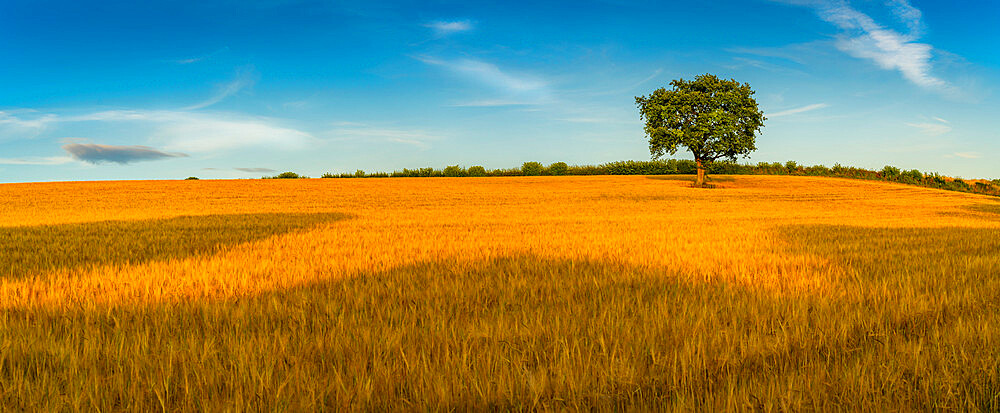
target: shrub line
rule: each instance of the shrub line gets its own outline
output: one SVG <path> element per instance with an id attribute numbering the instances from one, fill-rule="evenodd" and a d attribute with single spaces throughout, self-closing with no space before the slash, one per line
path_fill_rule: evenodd
<path id="1" fill-rule="evenodd" d="M 568 165 L 564 162 L 556 162 L 546 167 L 538 162 L 524 162 L 520 168 L 494 169 L 490 170 L 478 165 L 465 168 L 458 165 L 450 165 L 441 170 L 430 167 L 397 171 L 367 173 L 362 170 L 340 174 L 324 173 L 321 178 L 390 178 L 413 177 L 475 177 L 520 176 L 597 175 L 688 175 L 697 173 L 696 161 L 683 159 L 668 159 L 666 160 L 638 161 L 631 160 L 611 162 L 598 165 Z M 794 161 L 750 164 L 723 161 L 707 163 L 708 174 L 725 175 L 781 175 L 833 177 L 903 183 L 916 186 L 996 196 L 1000 196 L 1000 178 L 991 181 L 979 180 L 971 183 L 959 178 L 952 178 L 933 173 L 925 173 L 915 169 L 905 170 L 892 166 L 886 166 L 878 171 L 855 167 L 846 167 L 836 163 L 832 168 L 822 165 L 804 166 Z M 272 177 L 262 177 L 266 179 L 307 178 L 292 172 L 286 172 Z"/>

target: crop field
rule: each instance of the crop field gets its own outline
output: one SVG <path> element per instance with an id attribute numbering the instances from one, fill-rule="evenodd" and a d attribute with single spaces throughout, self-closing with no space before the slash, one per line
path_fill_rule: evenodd
<path id="1" fill-rule="evenodd" d="M 178 411 L 565 409 L 746 410 L 927 410 L 998 411 L 1000 403 L 1000 198 L 892 184 L 831 178 L 768 176 L 715 176 L 714 189 L 692 189 L 688 177 L 586 176 L 572 177 L 340 179 L 92 182 L 0 185 L 0 404 L 3 410 Z"/>

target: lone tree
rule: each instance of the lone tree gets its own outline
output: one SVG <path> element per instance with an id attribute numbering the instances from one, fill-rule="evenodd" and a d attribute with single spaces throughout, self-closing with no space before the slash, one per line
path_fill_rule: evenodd
<path id="1" fill-rule="evenodd" d="M 674 155 L 680 146 L 684 146 L 693 153 L 697 166 L 696 186 L 705 186 L 705 163 L 721 159 L 735 160 L 737 156 L 746 156 L 755 149 L 755 134 L 759 132 L 765 119 L 753 97 L 754 93 L 749 84 L 742 84 L 734 80 L 724 80 L 710 74 L 695 76 L 693 81 L 678 79 L 671 82 L 672 90 L 661 88 L 646 96 L 636 97 L 636 103 L 645 122 L 645 132 L 649 139 L 650 153 L 655 160 L 666 154 Z"/>

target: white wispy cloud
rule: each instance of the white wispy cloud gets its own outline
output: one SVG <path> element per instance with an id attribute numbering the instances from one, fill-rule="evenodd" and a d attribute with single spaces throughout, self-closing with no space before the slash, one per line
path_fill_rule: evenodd
<path id="1" fill-rule="evenodd" d="M 184 65 L 196 63 L 210 58 L 218 54 L 229 50 L 228 46 L 219 49 L 214 51 L 210 53 L 202 55 L 189 58 L 174 60 L 171 62 Z"/>
<path id="2" fill-rule="evenodd" d="M 496 99 L 488 99 L 486 100 L 481 100 L 461 102 L 447 105 L 453 107 L 492 107 L 515 106 L 521 106 L 534 105 L 538 103 L 537 101 L 512 100 Z"/>
<path id="3" fill-rule="evenodd" d="M 936 122 L 906 123 L 906 125 L 915 128 L 920 129 L 923 134 L 931 136 L 937 136 L 945 134 L 951 131 L 952 127 L 945 122 Z"/>
<path id="4" fill-rule="evenodd" d="M 838 49 L 854 57 L 870 60 L 883 69 L 897 71 L 907 80 L 921 87 L 943 91 L 949 90 L 952 85 L 932 73 L 933 48 L 930 44 L 918 42 L 923 26 L 922 13 L 906 0 L 890 0 L 886 3 L 892 14 L 908 28 L 905 33 L 889 28 L 854 8 L 845 0 L 817 0 L 811 1 L 785 0 L 784 3 L 809 6 L 815 9 L 819 17 L 842 31 L 835 44 Z"/>
<path id="5" fill-rule="evenodd" d="M 472 59 L 465 58 L 452 60 L 444 60 L 425 57 L 416 58 L 424 63 L 443 67 L 452 72 L 504 91 L 518 93 L 540 91 L 548 86 L 547 82 L 531 75 L 516 75 L 502 70 L 494 64 Z"/>
<path id="6" fill-rule="evenodd" d="M 32 112 L 27 112 L 28 116 L 10 112 L 0 111 L 0 140 L 11 139 L 26 139 L 36 137 L 49 127 L 53 122 L 57 121 L 57 117 L 50 114 L 39 114 Z"/>
<path id="7" fill-rule="evenodd" d="M 442 139 L 441 135 L 418 129 L 410 129 L 388 128 L 360 123 L 346 122 L 339 122 L 334 124 L 337 127 L 331 130 L 326 134 L 330 139 L 337 140 L 362 140 L 368 142 L 389 142 L 406 144 L 415 146 L 422 149 L 430 148 L 430 142 Z"/>
<path id="8" fill-rule="evenodd" d="M 977 152 L 956 152 L 952 154 L 952 156 L 961 158 L 970 159 L 976 159 L 981 157 L 981 154 Z"/>
<path id="9" fill-rule="evenodd" d="M 771 118 L 781 117 L 786 116 L 792 115 L 800 113 L 812 111 L 829 107 L 829 104 L 823 103 L 819 103 L 815 104 L 812 104 L 801 107 L 790 109 L 769 114 L 766 114 L 766 117 Z"/>
<path id="10" fill-rule="evenodd" d="M 439 20 L 430 22 L 424 24 L 424 26 L 430 28 L 439 36 L 446 36 L 455 33 L 469 31 L 474 28 L 474 24 L 469 20 Z"/>
<path id="11" fill-rule="evenodd" d="M 272 119 L 225 113 L 202 113 L 182 111 L 159 111 L 123 110 L 100 112 L 72 118 L 76 121 L 130 122 L 145 123 L 149 125 L 150 131 L 149 139 L 160 144 L 166 149 L 175 151 L 196 152 L 208 152 L 246 147 L 258 147 L 287 150 L 304 148 L 313 138 L 312 134 L 280 125 Z"/>
<path id="12" fill-rule="evenodd" d="M 426 64 L 439 67 L 468 80 L 488 87 L 501 94 L 501 98 L 491 97 L 477 100 L 460 106 L 503 106 L 509 104 L 493 105 L 482 104 L 490 102 L 519 102 L 516 104 L 539 104 L 548 99 L 550 94 L 549 83 L 537 76 L 503 70 L 497 65 L 479 60 L 464 58 L 450 60 L 421 56 L 417 56 L 416 59 Z"/>
<path id="13" fill-rule="evenodd" d="M 252 87 L 256 82 L 257 75 L 253 67 L 245 67 L 238 70 L 233 79 L 218 86 L 214 95 L 207 99 L 194 105 L 183 108 L 183 110 L 195 110 L 207 107 L 216 104 L 248 87 Z"/>
<path id="14" fill-rule="evenodd" d="M 58 165 L 76 162 L 71 156 L 56 156 L 54 157 L 34 157 L 12 158 L 0 158 L 0 164 L 15 165 Z"/>

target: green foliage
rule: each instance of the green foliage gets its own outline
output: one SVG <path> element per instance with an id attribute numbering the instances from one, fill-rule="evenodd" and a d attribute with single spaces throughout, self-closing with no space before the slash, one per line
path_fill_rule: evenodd
<path id="1" fill-rule="evenodd" d="M 831 175 L 831 169 L 823 165 L 814 165 L 804 169 L 805 174 L 811 176 L 827 176 Z"/>
<path id="2" fill-rule="evenodd" d="M 728 175 L 744 174 L 747 173 L 749 167 L 730 161 L 716 161 L 708 163 L 707 168 L 709 173 L 715 174 Z"/>
<path id="3" fill-rule="evenodd" d="M 897 178 L 901 172 L 899 168 L 887 165 L 880 171 L 883 177 L 891 179 Z"/>
<path id="4" fill-rule="evenodd" d="M 531 161 L 523 163 L 521 169 L 522 174 L 526 176 L 538 176 L 543 174 L 544 168 L 542 164 L 538 162 Z"/>
<path id="5" fill-rule="evenodd" d="M 300 179 L 309 178 L 306 176 L 300 175 L 294 172 L 284 172 L 278 175 L 270 177 L 265 176 L 263 179 Z"/>
<path id="6" fill-rule="evenodd" d="M 333 174 L 328 172 L 322 175 L 321 178 L 335 178 L 337 177 Z"/>
<path id="7" fill-rule="evenodd" d="M 923 182 L 924 176 L 922 172 L 916 169 L 906 171 L 902 171 L 899 177 L 900 181 L 911 184 L 917 184 Z"/>
<path id="8" fill-rule="evenodd" d="M 443 172 L 443 176 L 448 177 L 462 177 L 469 176 L 468 172 L 464 169 L 457 165 L 452 165 L 444 168 Z"/>
<path id="9" fill-rule="evenodd" d="M 549 174 L 556 176 L 567 175 L 569 167 L 565 162 L 556 162 L 551 164 L 548 168 Z"/>
<path id="10" fill-rule="evenodd" d="M 677 174 L 693 174 L 697 173 L 697 165 L 695 161 L 684 159 L 678 160 L 676 162 Z"/>
<path id="11" fill-rule="evenodd" d="M 664 175 L 697 173 L 697 163 L 689 159 L 659 159 L 648 161 L 619 161 L 596 165 L 568 165 L 563 162 L 552 163 L 548 168 L 537 162 L 525 162 L 521 168 L 496 169 L 488 170 L 481 166 L 473 166 L 466 170 L 457 165 L 450 165 L 441 170 L 432 168 L 406 169 L 389 173 L 381 172 L 366 174 L 361 171 L 336 175 L 325 173 L 323 178 L 392 177 L 485 177 L 556 175 Z M 704 163 L 704 167 L 712 174 L 735 175 L 743 174 L 827 176 L 871 180 L 883 180 L 942 189 L 1000 196 L 1000 179 L 993 180 L 991 184 L 969 184 L 961 180 L 952 180 L 935 173 L 925 174 L 917 169 L 903 170 L 889 165 L 878 171 L 836 164 L 831 169 L 823 165 L 803 166 L 794 161 L 750 164 L 743 164 L 725 160 Z M 289 171 L 276 177 L 265 178 L 284 178 L 303 177 Z"/>
<path id="12" fill-rule="evenodd" d="M 613 162 L 602 165 L 605 170 L 605 174 L 612 175 L 658 175 L 673 174 L 677 173 L 676 162 L 665 161 L 661 160 L 647 161 L 631 161 L 625 161 Z"/>
<path id="13" fill-rule="evenodd" d="M 649 140 L 650 153 L 655 158 L 675 154 L 681 145 L 692 152 L 696 160 L 709 161 L 720 159 L 734 160 L 739 156 L 744 156 L 755 150 L 755 136 L 763 125 L 765 118 L 753 97 L 754 92 L 747 83 L 741 84 L 734 80 L 724 80 L 709 74 L 696 76 L 692 82 L 679 79 L 671 82 L 672 89 L 661 88 L 646 96 L 635 97 L 641 118 L 645 123 L 645 132 Z"/>
<path id="14" fill-rule="evenodd" d="M 607 174 L 605 166 L 585 165 L 575 165 L 569 167 L 567 171 L 567 175 L 603 175 Z"/>
<path id="15" fill-rule="evenodd" d="M 468 176 L 473 177 L 483 177 L 487 176 L 487 171 L 483 166 L 475 165 L 477 166 L 472 166 L 468 168 Z"/>
<path id="16" fill-rule="evenodd" d="M 186 180 L 199 180 L 199 178 L 194 176 L 191 176 L 185 179 Z"/>

